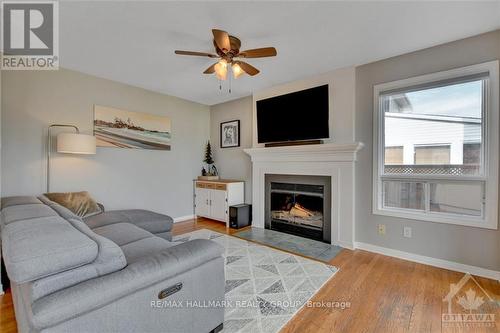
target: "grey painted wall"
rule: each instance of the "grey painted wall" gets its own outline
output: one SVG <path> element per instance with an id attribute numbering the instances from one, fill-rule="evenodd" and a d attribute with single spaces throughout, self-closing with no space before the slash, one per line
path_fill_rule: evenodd
<path id="1" fill-rule="evenodd" d="M 252 173 L 250 157 L 243 150 L 243 149 L 252 147 L 252 96 L 216 105 L 211 107 L 210 126 L 211 140 L 215 161 L 222 178 L 231 179 L 239 179 L 245 181 L 245 203 L 251 203 L 252 199 L 252 187 L 251 181 Z M 240 120 L 240 147 L 234 148 L 220 148 L 220 123 L 232 120 Z"/>
<path id="2" fill-rule="evenodd" d="M 273 97 L 314 87 L 327 84 L 329 85 L 329 139 L 324 140 L 325 143 L 353 143 L 355 135 L 355 67 L 348 67 L 337 69 L 329 72 L 300 80 L 290 82 L 259 91 L 253 94 L 254 105 L 253 114 L 254 123 L 257 123 L 256 110 L 256 102 L 259 100 Z M 262 147 L 265 145 L 258 143 L 257 129 L 254 127 L 253 138 L 253 147 Z"/>
<path id="3" fill-rule="evenodd" d="M 373 86 L 377 84 L 483 62 L 500 59 L 500 30 L 478 36 L 357 67 L 355 71 L 355 85 L 348 79 L 349 75 L 336 76 L 336 91 L 332 97 L 332 101 L 342 99 L 345 103 L 333 110 L 333 117 L 350 119 L 344 113 L 356 112 L 353 129 L 348 126 L 342 130 L 347 134 L 340 137 L 334 135 L 334 142 L 349 142 L 349 133 L 355 133 L 355 141 L 365 142 L 365 148 L 360 152 L 356 168 L 356 241 L 423 255 L 496 270 L 500 270 L 500 231 L 372 215 L 371 211 L 372 203 L 372 136 Z M 243 121 L 253 113 L 250 97 L 211 107 L 211 137 L 214 144 L 219 142 L 219 122 L 227 120 L 242 119 L 242 142 L 247 142 L 247 133 L 252 130 L 251 121 Z M 217 164 L 223 177 L 246 179 L 246 201 L 250 202 L 251 161 L 240 149 L 221 150 L 217 147 L 215 155 Z M 413 237 L 409 239 L 403 237 L 403 226 L 410 226 L 413 230 Z M 284 85 L 283 93 L 291 91 L 285 87 L 301 87 L 301 80 Z M 387 229 L 385 237 L 378 235 L 377 224 L 385 224 Z M 352 95 L 356 106 L 350 109 L 348 102 Z M 314 81 L 315 77 L 303 82 Z M 266 91 L 273 92 L 280 87 Z M 339 122 L 347 125 L 347 120 Z M 250 146 L 251 142 L 243 145 Z M 335 129 L 334 134 L 340 132 Z M 322 75 L 316 79 L 321 80 Z"/>
<path id="4" fill-rule="evenodd" d="M 493 32 L 369 64 L 357 67 L 356 72 L 356 140 L 365 143 L 365 148 L 360 152 L 356 168 L 356 240 L 376 245 L 423 255 L 496 270 L 500 270 L 500 231 L 404 219 L 373 215 L 371 211 L 372 203 L 372 137 L 373 86 L 377 84 L 484 62 L 500 58 L 500 30 Z M 403 226 L 413 227 L 413 237 L 409 239 L 403 237 Z M 377 227 L 379 223 L 386 224 L 387 234 L 383 236 L 378 235 Z"/>
<path id="5" fill-rule="evenodd" d="M 144 208 L 179 216 L 191 214 L 191 179 L 199 174 L 205 141 L 210 138 L 213 144 L 215 160 L 223 178 L 245 179 L 246 183 L 246 201 L 251 202 L 251 160 L 241 149 L 252 146 L 252 97 L 209 107 L 67 70 L 55 72 L 4 72 L 2 78 L 2 121 L 1 126 L 2 146 L 1 159 L 2 195 L 39 194 L 45 190 L 45 162 L 44 155 L 45 129 L 50 122 L 73 123 L 89 134 L 92 130 L 92 105 L 99 104 L 138 111 L 169 115 L 172 119 L 173 139 L 171 152 L 100 148 L 97 155 L 89 157 L 62 155 L 54 157 L 52 190 L 65 191 L 86 189 L 110 208 Z M 492 269 L 500 271 L 500 231 L 371 215 L 372 190 L 372 137 L 373 85 L 381 83 L 483 62 L 500 58 L 500 30 L 490 33 L 357 67 L 355 73 L 355 125 L 352 131 L 357 141 L 365 142 L 365 147 L 359 154 L 356 170 L 356 240 L 385 247 Z M 219 141 L 219 122 L 235 119 L 241 120 L 241 147 L 221 149 Z M 404 226 L 413 227 L 413 238 L 407 239 L 402 236 Z M 386 236 L 378 235 L 376 226 L 380 223 L 387 225 Z M 353 93 L 354 88 L 341 90 L 339 94 L 347 100 Z M 348 108 L 342 108 L 337 112 L 354 112 Z"/>
<path id="6" fill-rule="evenodd" d="M 47 125 L 54 123 L 76 124 L 84 133 L 92 133 L 93 123 L 93 105 L 97 104 L 129 110 L 169 116 L 172 122 L 172 151 L 137 150 L 110 148 L 98 148 L 96 155 L 90 156 L 63 154 L 54 154 L 52 172 L 52 191 L 70 191 L 87 190 L 109 209 L 132 208 L 144 208 L 178 217 L 192 214 L 192 179 L 198 175 L 200 170 L 204 144 L 209 139 L 209 107 L 161 94 L 68 70 L 62 69 L 58 71 L 5 71 L 2 77 L 2 164 L 1 176 L 3 180 L 2 196 L 19 195 L 37 195 L 45 191 L 45 143 Z"/>
<path id="7" fill-rule="evenodd" d="M 354 102 L 355 72 L 353 66 L 328 72 L 320 75 L 286 83 L 256 92 L 251 96 L 229 102 L 211 106 L 211 140 L 213 144 L 215 161 L 223 178 L 245 179 L 245 199 L 248 204 L 252 202 L 251 185 L 252 169 L 250 157 L 243 152 L 244 148 L 264 146 L 257 143 L 256 130 L 252 127 L 255 121 L 255 104 L 257 100 L 301 90 L 325 84 L 330 84 L 330 139 L 326 142 L 349 143 L 353 142 L 354 136 Z M 221 122 L 240 119 L 241 135 L 241 148 L 220 148 L 220 131 L 219 127 Z"/>

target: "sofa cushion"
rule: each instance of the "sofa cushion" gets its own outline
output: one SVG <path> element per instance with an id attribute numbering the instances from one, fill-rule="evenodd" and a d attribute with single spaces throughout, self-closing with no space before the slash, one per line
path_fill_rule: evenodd
<path id="1" fill-rule="evenodd" d="M 168 241 L 171 241 L 172 239 L 172 232 L 165 232 L 161 233 L 156 233 L 155 236 L 162 238 Z"/>
<path id="2" fill-rule="evenodd" d="M 109 225 L 93 229 L 93 232 L 109 239 L 115 243 L 120 247 L 126 244 L 140 240 L 146 238 L 153 237 L 153 234 L 133 225 L 129 223 L 118 223 Z"/>
<path id="3" fill-rule="evenodd" d="M 77 215 L 67 208 L 61 205 L 56 202 L 50 200 L 50 199 L 43 195 L 42 195 L 38 197 L 38 198 L 41 202 L 48 206 L 57 214 L 67 220 L 72 219 L 83 221 L 82 218 Z"/>
<path id="4" fill-rule="evenodd" d="M 145 210 L 133 209 L 135 210 L 122 210 L 108 211 L 88 218 L 84 218 L 84 222 L 92 229 L 103 226 L 123 222 L 131 223 L 154 234 L 168 232 L 172 229 L 173 219 L 169 216 Z"/>
<path id="5" fill-rule="evenodd" d="M 127 263 L 129 264 L 145 256 L 153 255 L 158 252 L 168 248 L 177 244 L 156 236 L 136 226 L 129 223 L 116 223 L 92 229 L 95 233 L 108 239 L 119 245 L 125 256 Z"/>
<path id="6" fill-rule="evenodd" d="M 7 207 L 3 209 L 1 213 L 2 219 L 2 224 L 6 225 L 17 221 L 35 218 L 47 217 L 54 216 L 59 216 L 54 210 L 47 206 L 38 202 L 33 204 L 19 205 L 12 205 Z"/>
<path id="7" fill-rule="evenodd" d="M 50 200 L 44 196 L 40 196 L 37 200 L 32 197 L 16 197 L 15 204 L 8 204 L 2 211 L 2 218 L 5 225 L 16 222 L 21 226 L 26 227 L 28 221 L 32 219 L 39 219 L 43 217 L 60 217 L 64 218 L 63 223 L 72 227 L 95 242 L 98 248 L 98 253 L 94 260 L 89 263 L 76 267 L 71 266 L 66 270 L 40 278 L 30 283 L 26 283 L 29 298 L 33 301 L 54 292 L 87 280 L 117 271 L 125 267 L 127 263 L 123 252 L 118 245 L 114 243 L 110 240 L 95 233 L 76 215 L 66 208 Z M 38 220 L 39 224 L 44 224 L 45 220 Z M 7 199 L 6 202 L 14 202 Z"/>
<path id="8" fill-rule="evenodd" d="M 97 243 L 78 230 L 67 221 L 59 216 L 44 217 L 28 219 L 5 225 L 2 230 L 2 250 L 9 278 L 17 283 L 21 283 L 38 279 L 43 277 L 90 263 L 96 259 L 98 252 Z"/>
<path id="9" fill-rule="evenodd" d="M 36 197 L 32 196 L 13 196 L 9 197 L 5 197 L 1 199 L 1 209 L 3 209 L 7 207 L 18 205 L 37 204 L 38 204 L 42 203 Z"/>
<path id="10" fill-rule="evenodd" d="M 44 194 L 48 199 L 59 204 L 60 205 L 65 207 L 80 217 L 91 216 L 102 212 L 96 201 L 93 199 L 87 191 L 82 191 L 80 192 L 51 193 Z"/>
<path id="11" fill-rule="evenodd" d="M 157 253 L 173 246 L 177 245 L 177 243 L 168 241 L 159 237 L 154 236 L 146 238 L 120 246 L 125 256 L 128 263 L 131 264 L 135 262 L 144 257 L 153 256 Z"/>
<path id="12" fill-rule="evenodd" d="M 112 241 L 93 232 L 80 220 L 70 218 L 69 222 L 77 229 L 88 236 L 98 244 L 98 254 L 95 260 L 88 264 L 37 280 L 30 284 L 31 299 L 34 301 L 42 297 L 54 292 L 77 284 L 84 281 L 115 272 L 124 268 L 127 264 L 124 254 L 120 247 Z"/>

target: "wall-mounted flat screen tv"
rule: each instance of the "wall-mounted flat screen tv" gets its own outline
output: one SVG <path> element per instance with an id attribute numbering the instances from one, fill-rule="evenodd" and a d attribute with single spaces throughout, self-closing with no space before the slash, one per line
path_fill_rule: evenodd
<path id="1" fill-rule="evenodd" d="M 308 140 L 312 140 L 329 138 L 329 102 L 328 85 L 325 85 L 316 87 L 270 98 L 256 101 L 257 113 L 257 121 L 258 143 L 267 143 Z"/>

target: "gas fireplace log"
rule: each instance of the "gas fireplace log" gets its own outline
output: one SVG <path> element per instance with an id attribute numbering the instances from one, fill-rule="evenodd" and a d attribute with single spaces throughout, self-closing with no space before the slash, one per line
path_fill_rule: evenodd
<path id="1" fill-rule="evenodd" d="M 292 208 L 291 207 L 290 214 L 291 214 L 296 216 L 305 218 L 314 216 L 314 213 L 297 203 L 296 202 Z"/>

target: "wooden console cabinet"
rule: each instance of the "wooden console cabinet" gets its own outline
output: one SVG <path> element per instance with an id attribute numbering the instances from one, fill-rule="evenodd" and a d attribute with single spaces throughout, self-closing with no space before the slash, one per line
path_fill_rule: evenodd
<path id="1" fill-rule="evenodd" d="M 240 204 L 244 203 L 244 182 L 235 180 L 223 180 L 209 181 L 195 180 L 195 215 L 225 222 L 227 227 L 229 227 L 229 206 Z"/>

